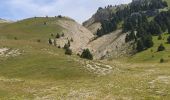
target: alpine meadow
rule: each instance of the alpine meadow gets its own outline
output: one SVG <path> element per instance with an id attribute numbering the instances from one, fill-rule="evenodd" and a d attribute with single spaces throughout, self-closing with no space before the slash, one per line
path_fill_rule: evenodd
<path id="1" fill-rule="evenodd" d="M 100 7 L 99 5 L 97 10 L 88 20 L 84 20 L 82 24 L 75 19 L 69 17 L 69 16 L 56 13 L 56 16 L 45 15 L 44 17 L 35 15 L 31 17 L 28 16 L 17 20 L 11 18 L 22 12 L 15 14 L 11 11 L 5 11 L 5 14 L 0 14 L 0 94 L 0 100 L 170 100 L 170 0 L 133 0 L 129 3 L 126 3 L 121 0 L 122 2 L 115 4 L 111 4 Z M 66 1 L 68 1 L 70 5 L 74 5 L 73 0 L 56 0 L 57 3 L 61 3 L 61 5 L 66 5 Z M 33 0 L 18 0 L 17 3 L 30 2 Z M 0 11 L 2 12 L 3 8 L 7 2 L 3 1 L 4 6 L 0 7 Z M 51 12 L 47 9 L 43 9 L 44 13 Z M 78 13 L 73 16 L 85 17 Z M 7 0 L 13 5 L 15 0 Z M 52 3 L 46 3 L 52 9 Z M 6 16 L 12 12 L 13 16 Z M 96 4 L 104 3 L 98 1 Z M 107 0 L 101 0 L 107 3 Z M 94 5 L 92 3 L 87 6 Z M 34 10 L 40 11 L 38 8 Z M 36 6 L 32 4 L 31 7 Z M 79 0 L 83 2 L 85 0 Z M 75 1 L 76 6 L 77 1 Z M 91 9 L 87 7 L 86 9 Z"/>

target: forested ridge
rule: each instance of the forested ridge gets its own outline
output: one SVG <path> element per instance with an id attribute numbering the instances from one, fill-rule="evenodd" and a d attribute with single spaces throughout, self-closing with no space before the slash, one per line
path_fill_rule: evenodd
<path id="1" fill-rule="evenodd" d="M 152 35 L 160 35 L 160 34 L 165 32 L 169 29 L 170 31 L 170 10 L 166 9 L 168 6 L 167 2 L 163 0 L 136 0 L 131 3 L 127 5 L 126 5 L 122 8 L 121 8 L 118 6 L 113 6 L 115 7 L 117 7 L 116 11 L 110 14 L 108 19 L 106 20 L 101 20 L 101 29 L 98 29 L 96 34 L 99 37 L 114 31 L 118 29 L 118 28 L 122 28 L 122 33 L 129 32 L 127 35 L 125 40 L 127 43 L 131 41 L 134 41 L 135 48 L 137 51 L 138 52 L 142 51 L 153 46 L 154 44 L 152 40 Z M 112 6 L 108 6 L 103 9 L 109 9 L 107 8 Z M 98 11 L 102 10 L 103 8 L 100 8 Z"/>

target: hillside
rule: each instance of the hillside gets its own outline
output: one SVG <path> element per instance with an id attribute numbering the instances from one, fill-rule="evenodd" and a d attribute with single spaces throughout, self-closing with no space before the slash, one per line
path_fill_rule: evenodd
<path id="1" fill-rule="evenodd" d="M 130 62 L 135 62 L 133 61 L 138 62 L 148 62 L 152 63 L 159 62 L 161 58 L 162 59 L 165 59 L 165 62 L 169 62 L 170 61 L 170 57 L 169 52 L 170 54 L 170 44 L 167 44 L 167 40 L 168 36 L 170 36 L 169 34 L 165 33 L 163 34 L 162 35 L 162 40 L 158 40 L 158 36 L 154 36 L 153 39 L 155 45 L 151 48 L 135 55 L 131 57 Z M 166 49 L 165 51 L 157 52 L 157 50 L 160 44 L 163 44 L 164 45 Z"/>
<path id="2" fill-rule="evenodd" d="M 107 56 L 106 52 L 110 55 L 118 56 L 122 54 L 125 54 L 125 52 L 130 54 L 133 52 L 134 54 L 137 50 L 134 49 L 135 48 L 137 48 L 136 43 L 138 42 L 134 43 L 132 42 L 133 40 L 138 40 L 143 39 L 142 41 L 145 42 L 150 42 L 151 44 L 149 47 L 153 44 L 152 38 L 149 34 L 155 35 L 163 33 L 167 30 L 168 24 L 167 24 L 169 17 L 168 10 L 169 1 L 166 2 L 162 0 L 155 1 L 153 0 L 147 0 L 149 1 L 143 0 L 138 0 L 130 3 L 126 5 L 122 5 L 114 6 L 110 5 L 106 7 L 102 8 L 100 6 L 99 8 L 95 14 L 88 20 L 83 23 L 83 25 L 87 28 L 94 34 L 98 37 L 98 40 L 99 40 L 104 37 L 111 34 L 115 34 L 116 36 L 117 30 L 122 30 L 122 34 L 118 37 L 122 39 L 119 45 L 116 43 L 116 39 L 115 42 L 113 36 L 109 36 L 113 39 L 111 44 L 109 41 L 111 41 L 109 39 L 102 44 L 100 48 L 106 48 L 101 50 L 98 48 L 94 50 L 99 50 L 94 53 L 98 56 L 100 55 Z M 113 54 L 108 51 L 115 51 L 115 47 L 119 48 L 118 49 L 117 55 Z M 131 49 L 131 53 L 130 53 L 128 48 L 124 47 L 128 47 L 129 43 L 130 42 L 134 50 Z M 105 44 L 106 43 L 110 44 L 109 47 L 112 47 L 108 50 Z M 111 45 L 112 43 L 115 44 L 113 48 Z M 99 54 L 96 54 L 96 52 L 103 52 Z M 134 38 L 131 40 L 131 39 L 127 41 L 128 38 Z M 158 27 L 154 29 L 152 27 Z M 94 44 L 95 49 L 95 45 L 93 41 L 92 44 Z M 164 16 L 165 18 L 160 18 Z M 123 35 L 126 34 L 124 38 Z M 119 49 L 124 48 L 124 50 Z M 168 20 L 163 20 L 163 19 L 167 19 Z M 99 42 L 99 46 L 101 43 L 98 41 Z M 148 39 L 144 39 L 145 38 L 146 38 Z"/>
<path id="3" fill-rule="evenodd" d="M 72 91 L 71 87 L 72 82 L 76 81 L 84 82 L 91 81 L 94 77 L 98 76 L 102 76 L 110 74 L 112 70 L 112 66 L 99 62 L 90 61 L 81 59 L 75 55 L 70 56 L 64 55 L 64 50 L 54 46 L 48 44 L 49 37 L 54 38 L 51 33 L 55 34 L 55 32 L 62 32 L 65 34 L 63 38 L 70 36 L 79 44 L 76 47 L 80 46 L 81 42 L 86 43 L 86 38 L 88 39 L 88 35 L 87 37 L 84 36 L 90 34 L 90 32 L 72 20 L 67 18 L 58 19 L 54 18 L 31 18 L 8 24 L 2 26 L 0 30 L 0 74 L 0 99 L 22 99 L 20 100 L 27 99 L 39 99 L 43 100 L 48 99 L 66 99 L 70 95 L 74 96 L 74 94 L 69 94 L 69 91 Z M 57 93 L 54 91 L 52 94 L 53 89 L 57 89 L 58 86 L 62 86 Z M 80 39 L 76 39 L 75 35 L 78 35 Z M 47 23 L 44 26 L 44 20 Z M 61 96 L 58 92 L 61 91 Z M 46 89 L 51 88 L 49 91 Z M 41 41 L 37 41 L 38 38 Z M 75 86 L 77 87 L 79 85 L 74 85 Z M 85 31 L 87 33 L 82 33 Z M 67 97 L 62 97 L 65 95 Z M 67 96 L 64 94 L 67 93 Z M 81 92 L 79 95 L 81 96 Z"/>
<path id="4" fill-rule="evenodd" d="M 127 33 L 122 34 L 122 30 L 118 30 L 116 31 L 111 33 L 103 36 L 94 40 L 87 45 L 87 49 L 88 47 L 92 52 L 94 56 L 94 58 L 99 59 L 115 58 L 118 58 L 126 56 L 133 52 L 132 50 L 132 46 L 129 45 L 131 44 L 126 44 L 125 42 L 125 38 Z"/>
<path id="5" fill-rule="evenodd" d="M 159 0 L 136 0 L 128 5 L 124 4 L 119 6 L 112 6 L 110 5 L 104 8 L 99 8 L 97 12 L 87 21 L 82 26 L 72 19 L 64 16 L 52 17 L 35 17 L 21 20 L 16 22 L 9 23 L 0 23 L 0 100 L 170 100 L 170 43 L 167 43 L 167 40 L 170 35 L 170 10 L 166 7 L 166 3 Z M 88 48 L 94 59 L 90 60 L 82 58 L 81 53 L 85 48 Z M 65 52 L 69 47 L 74 52 L 70 55 L 65 54 Z M 165 48 L 163 51 L 157 51 L 161 43 Z M 165 0 L 170 4 L 169 0 Z M 88 52 L 86 56 L 90 56 Z"/>
<path id="6" fill-rule="evenodd" d="M 88 48 L 91 50 L 94 56 L 94 59 L 100 59 L 107 58 L 111 56 L 115 56 L 115 58 L 122 56 L 123 54 L 127 54 L 128 51 L 122 50 L 127 47 L 124 40 L 125 39 L 124 35 L 122 38 L 120 35 L 115 35 L 114 32 L 110 35 L 96 39 L 95 38 L 93 34 L 88 30 L 73 20 L 69 18 L 63 17 L 64 18 L 47 17 L 49 18 L 43 17 L 35 17 L 37 18 L 32 18 L 26 19 L 16 22 L 2 26 L 0 29 L 1 38 L 3 39 L 22 40 L 27 40 L 31 41 L 44 43 L 47 44 L 49 39 L 49 38 L 56 42 L 55 44 L 57 48 L 59 47 L 63 49 L 64 45 L 68 43 L 69 40 L 71 44 L 70 48 L 74 53 L 75 54 L 81 54 L 82 50 Z M 57 34 L 64 35 L 64 37 L 60 36 L 60 38 L 56 38 Z M 117 43 L 117 46 L 113 45 Z M 121 51 L 118 50 L 121 49 Z M 114 51 L 117 50 L 117 52 Z"/>
<path id="7" fill-rule="evenodd" d="M 11 39 L 24 40 L 35 41 L 35 42 L 39 41 L 44 43 L 48 43 L 49 38 L 53 39 L 53 40 L 55 39 L 57 34 L 64 34 L 64 37 L 56 42 L 58 42 L 57 46 L 63 47 L 68 41 L 68 40 L 72 39 L 74 40 L 71 46 L 71 47 L 74 52 L 78 52 L 89 42 L 92 37 L 93 39 L 93 34 L 89 31 L 73 20 L 69 18 L 63 17 L 62 18 L 56 17 L 47 17 L 49 18 L 43 17 L 37 17 L 35 18 L 31 18 L 23 20 L 10 24 L 5 25 L 1 27 L 0 28 L 0 32 L 1 38 L 6 39 Z M 80 37 L 77 37 L 78 36 Z"/>
<path id="8" fill-rule="evenodd" d="M 0 39 L 0 90 L 0 99 L 5 100 L 14 99 L 21 100 L 28 99 L 33 100 L 74 99 L 72 100 L 79 99 L 126 99 L 154 99 L 163 100 L 161 99 L 169 100 L 170 96 L 168 91 L 170 90 L 169 85 L 170 81 L 169 74 L 169 63 L 162 63 L 164 64 L 156 63 L 138 63 L 134 62 L 114 61 L 116 60 L 108 61 L 94 61 L 84 60 L 74 55 L 70 56 L 66 56 L 62 50 L 55 47 L 41 42 L 39 43 L 35 41 L 23 40 L 4 39 Z"/>
<path id="9" fill-rule="evenodd" d="M 98 29 L 101 29 L 101 23 L 102 25 L 103 21 L 108 20 L 112 20 L 112 17 L 113 19 L 115 14 L 119 15 L 117 16 L 122 15 L 127 17 L 129 15 L 124 14 L 126 15 L 121 14 L 124 13 L 121 11 L 126 11 L 128 7 L 129 8 L 132 5 L 134 5 L 134 7 L 140 6 L 145 2 L 145 0 L 137 0 L 137 1 L 133 3 L 133 2 L 129 4 L 116 5 L 114 6 L 110 5 L 103 8 L 99 7 L 95 14 L 93 16 L 83 23 L 83 27 L 84 26 L 94 33 L 95 34 L 96 34 Z M 154 8 L 156 9 L 148 10 L 150 9 L 140 10 L 142 11 L 147 15 L 148 13 L 148 16 L 152 17 L 156 15 L 158 13 L 154 14 L 157 9 L 163 9 L 161 8 Z M 162 1 L 166 1 L 169 7 L 170 7 L 170 1 L 168 0 L 164 0 Z M 121 19 L 121 24 L 120 22 L 118 26 L 121 26 L 122 25 L 122 21 Z M 141 12 L 139 11 L 135 11 L 135 12 L 130 13 L 132 14 L 137 12 Z M 153 1 L 151 0 L 146 1 L 149 2 L 148 3 L 148 5 L 150 1 Z M 120 18 L 116 18 L 116 20 L 118 19 Z M 164 8 L 167 10 L 166 8 L 168 7 Z M 123 27 L 118 27 L 121 28 Z M 115 20 L 114 18 L 113 20 Z M 136 5 L 137 3 L 137 6 Z"/>
<path id="10" fill-rule="evenodd" d="M 101 22 L 105 20 L 107 20 L 111 18 L 112 14 L 119 10 L 120 10 L 127 6 L 128 5 L 123 4 L 121 5 L 116 6 L 108 5 L 107 7 L 103 8 L 99 7 L 97 11 L 93 16 L 83 23 L 83 27 L 84 26 L 88 29 L 94 34 L 96 34 L 97 30 L 101 28 Z"/>

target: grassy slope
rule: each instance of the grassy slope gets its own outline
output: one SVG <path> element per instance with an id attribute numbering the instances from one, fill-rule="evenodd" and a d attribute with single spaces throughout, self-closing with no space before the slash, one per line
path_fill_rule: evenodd
<path id="1" fill-rule="evenodd" d="M 78 68 L 80 68 L 79 64 L 68 58 L 70 58 L 71 57 L 64 55 L 64 54 L 63 50 L 57 49 L 55 47 L 47 45 L 45 45 L 41 43 L 39 43 L 24 41 L 16 40 L 18 41 L 13 40 L 9 41 L 10 40 L 6 40 L 2 41 L 1 39 L 0 46 L 3 47 L 7 47 L 17 49 L 15 48 L 22 50 L 20 51 L 24 53 L 21 56 L 8 58 L 6 59 L 0 59 L 0 76 L 11 77 L 15 77 L 35 79 L 63 79 L 67 78 L 70 79 L 83 76 L 89 76 L 82 72 L 84 71 Z"/>
<path id="2" fill-rule="evenodd" d="M 17 22 L 11 24 L 7 24 L 0 27 L 0 36 L 1 34 L 0 43 L 0 48 L 6 47 L 16 49 L 23 51 L 23 53 L 21 56 L 13 58 L 9 58 L 5 59 L 4 58 L 0 58 L 0 75 L 3 76 L 7 77 L 11 77 L 15 76 L 16 77 L 31 78 L 35 78 L 50 79 L 50 77 L 53 79 L 65 79 L 66 77 L 70 79 L 71 78 L 81 77 L 81 75 L 86 76 L 85 73 L 82 73 L 83 70 L 79 69 L 80 68 L 79 63 L 76 62 L 70 59 L 69 58 L 68 56 L 64 55 L 64 51 L 61 49 L 57 49 L 56 47 L 50 46 L 47 43 L 50 36 L 53 32 L 54 35 L 63 30 L 63 28 L 58 25 L 57 26 L 57 21 L 60 20 L 69 20 L 71 19 L 63 18 L 29 18 L 31 19 L 27 19 Z M 41 41 L 42 42 L 37 43 L 36 39 L 40 39 Z M 18 38 L 18 40 L 14 40 L 14 36 Z M 44 25 L 44 22 L 48 23 L 46 24 L 48 25 Z M 34 77 L 31 76 L 33 75 Z"/>
<path id="3" fill-rule="evenodd" d="M 35 41 L 39 39 L 43 41 L 47 41 L 51 34 L 52 34 L 56 35 L 54 34 L 60 33 L 63 28 L 56 24 L 58 20 L 69 20 L 65 18 L 29 18 L 31 19 L 27 19 L 10 24 L 2 26 L 1 28 L 0 26 L 0 32 L 1 38 L 11 39 L 15 39 L 13 38 L 16 37 L 19 39 L 29 40 L 33 40 Z M 44 23 L 45 22 L 48 24 L 44 25 Z"/>
<path id="4" fill-rule="evenodd" d="M 77 62 L 76 62 L 68 56 L 65 55 L 63 50 L 61 49 L 57 49 L 56 47 L 50 46 L 47 43 L 51 33 L 55 34 L 62 31 L 64 29 L 63 28 L 56 24 L 58 19 L 59 20 L 70 20 L 65 18 L 60 19 L 56 18 L 32 18 L 28 19 L 17 22 L 10 24 L 5 24 L 0 27 L 0 48 L 8 47 L 9 48 L 15 49 L 19 49 L 22 53 L 23 54 L 17 57 L 10 57 L 8 58 L 0 57 L 0 77 L 13 78 L 20 78 L 26 80 L 46 80 L 44 81 L 51 80 L 74 80 L 83 78 L 84 79 L 92 75 L 90 75 L 90 74 L 83 69 L 81 64 Z M 10 96 L 9 93 L 12 91 L 4 92 L 9 89 L 1 89 L 4 87 L 0 87 L 0 98 L 7 94 Z M 39 44 L 36 40 L 39 39 L 42 41 Z M 14 36 L 18 38 L 18 40 L 14 40 Z M 42 24 L 47 21 L 47 25 Z"/>
<path id="5" fill-rule="evenodd" d="M 23 23 L 27 23 L 27 20 L 30 25 L 26 25 L 24 28 L 25 24 L 17 23 L 5 26 L 3 31 L 1 28 L 0 33 L 1 36 L 0 41 L 0 47 L 6 47 L 15 49 L 19 49 L 22 51 L 22 55 L 18 56 L 18 57 L 0 58 L 0 99 L 4 99 L 7 100 L 12 99 L 16 100 L 33 99 L 38 99 L 42 100 L 45 99 L 54 100 L 58 100 L 65 99 L 63 100 L 77 99 L 82 100 L 80 99 L 92 100 L 96 99 L 100 100 L 107 99 L 107 100 L 114 99 L 120 100 L 127 99 L 131 99 L 138 100 L 142 99 L 153 100 L 169 100 L 170 96 L 169 94 L 170 88 L 169 83 L 170 85 L 169 75 L 170 69 L 167 64 L 162 64 L 156 63 L 156 67 L 151 64 L 138 64 L 120 63 L 115 61 L 111 61 L 103 62 L 113 66 L 114 66 L 113 72 L 111 74 L 101 77 L 95 77 L 84 69 L 83 65 L 78 62 L 75 62 L 72 58 L 76 59 L 81 60 L 75 56 L 65 56 L 62 49 L 58 49 L 42 42 L 28 41 L 40 38 L 45 40 L 49 38 L 49 31 L 43 33 L 43 31 L 41 30 L 43 21 L 39 22 L 42 24 L 37 25 L 33 24 L 35 19 L 29 19 L 22 22 Z M 18 40 L 14 40 L 13 37 L 16 36 L 20 39 Z M 40 29 L 33 28 L 31 25 L 35 25 L 34 27 L 41 27 Z M 164 76 L 163 80 L 159 79 L 160 76 Z M 27 30 L 28 26 L 32 27 L 29 31 Z"/>
<path id="6" fill-rule="evenodd" d="M 142 62 L 140 63 L 145 62 L 149 62 L 147 63 L 154 62 L 159 62 L 161 58 L 163 58 L 168 62 L 170 62 L 170 55 L 168 55 L 170 52 L 170 45 L 166 43 L 167 41 L 167 39 L 169 35 L 167 34 L 163 34 L 163 36 L 164 40 L 157 40 L 158 36 L 155 36 L 153 37 L 154 43 L 155 44 L 154 47 L 151 48 L 147 50 L 137 54 L 134 56 L 130 58 L 132 59 L 128 59 L 128 61 L 133 62 Z M 166 48 L 166 51 L 160 52 L 156 52 L 158 47 L 162 42 Z M 168 4 L 170 8 L 170 0 L 165 0 Z M 152 18 L 148 19 L 150 20 L 154 19 Z M 150 51 L 153 50 L 153 52 Z M 164 8 L 163 10 L 165 10 Z M 152 57 L 153 56 L 155 57 Z"/>
<path id="7" fill-rule="evenodd" d="M 168 3 L 169 7 L 170 9 L 170 0 L 164 0 Z"/>
<path id="8" fill-rule="evenodd" d="M 167 61 L 169 62 L 170 60 L 170 53 L 169 55 L 170 51 L 170 44 L 165 43 L 167 42 L 167 37 L 168 39 L 169 34 L 164 34 L 162 35 L 163 39 L 162 40 L 158 40 L 158 36 L 155 36 L 153 37 L 154 45 L 153 47 L 140 53 L 138 53 L 129 59 L 130 61 L 135 62 L 159 62 L 161 58 L 163 58 Z M 157 52 L 157 50 L 158 46 L 162 43 L 166 48 L 166 50 L 161 52 Z"/>

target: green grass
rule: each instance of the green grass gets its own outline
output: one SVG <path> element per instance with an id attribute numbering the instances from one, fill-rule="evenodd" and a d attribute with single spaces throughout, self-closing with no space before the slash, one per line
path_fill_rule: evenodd
<path id="1" fill-rule="evenodd" d="M 10 24 L 4 26 L 0 30 L 0 49 L 5 47 L 13 49 L 18 49 L 21 51 L 21 55 L 14 57 L 0 57 L 0 100 L 23 100 L 27 99 L 31 100 L 40 99 L 59 100 L 63 99 L 66 100 L 73 99 L 100 100 L 106 99 L 108 100 L 112 99 L 121 100 L 127 99 L 138 100 L 170 100 L 170 93 L 169 95 L 170 88 L 170 84 L 169 73 L 170 71 L 169 62 L 161 64 L 156 62 L 163 56 L 168 60 L 167 55 L 170 49 L 170 45 L 165 43 L 166 39 L 158 41 L 157 36 L 153 37 L 155 45 L 151 48 L 154 52 L 155 58 L 150 58 L 151 54 L 150 49 L 140 53 L 129 59 L 130 62 L 121 61 L 93 61 L 96 62 L 101 62 L 113 66 L 113 72 L 105 76 L 98 77 L 93 73 L 88 71 L 84 68 L 84 64 L 80 63 L 83 60 L 78 57 L 74 55 L 70 56 L 66 56 L 63 49 L 59 49 L 46 43 L 42 42 L 39 43 L 31 40 L 37 39 L 48 40 L 51 32 L 58 32 L 58 30 L 51 30 L 51 26 L 43 31 L 41 30 L 42 24 L 46 18 L 40 18 L 36 19 L 27 19 L 16 23 Z M 157 53 L 157 47 L 161 42 L 167 47 L 166 51 Z M 49 25 L 53 25 L 51 20 L 57 20 L 54 18 L 50 18 Z M 18 41 L 13 39 L 14 36 L 19 37 Z M 169 36 L 165 33 L 162 38 L 166 38 Z M 162 75 L 166 78 L 159 79 Z M 135 62 L 143 62 L 141 64 Z M 57 26 L 60 31 L 60 26 Z M 31 27 L 28 32 L 29 27 Z"/>
<path id="2" fill-rule="evenodd" d="M 169 9 L 170 7 L 170 0 L 164 0 L 168 3 Z"/>
<path id="3" fill-rule="evenodd" d="M 6 40 L 4 41 L 0 41 L 0 46 L 3 47 L 13 48 L 20 49 L 23 53 L 21 56 L 8 58 L 9 59 L 0 59 L 0 76 L 11 77 L 9 78 L 16 77 L 24 78 L 37 79 L 66 79 L 79 78 L 88 76 L 89 75 L 82 72 L 84 71 L 79 64 L 74 61 L 68 58 L 70 58 L 70 57 L 65 55 L 62 49 L 58 49 L 52 46 L 46 45 L 42 43 L 31 42 L 16 40 L 17 41 L 13 40 L 13 41 Z"/>
<path id="4" fill-rule="evenodd" d="M 131 57 L 132 58 L 128 60 L 131 62 L 155 62 L 153 63 L 159 62 L 162 57 L 164 59 L 168 62 L 170 62 L 170 53 L 169 55 L 170 49 L 170 44 L 167 44 L 167 40 L 168 36 L 170 36 L 169 34 L 163 34 L 162 37 L 163 39 L 162 40 L 158 40 L 158 36 L 155 36 L 153 37 L 154 45 L 151 49 L 150 47 L 149 49 L 142 52 L 138 53 Z M 157 52 L 158 47 L 161 43 L 165 46 L 166 50 L 165 51 Z"/>
<path id="5" fill-rule="evenodd" d="M 61 31 L 64 30 L 61 26 L 57 24 L 58 22 L 58 20 L 70 20 L 66 18 L 60 18 L 56 17 L 58 18 L 51 17 L 47 18 L 43 17 L 38 17 L 36 18 L 31 18 L 23 20 L 10 24 L 4 25 L 0 27 L 0 32 L 1 38 L 8 39 L 14 39 L 16 37 L 18 39 L 28 40 L 32 40 L 35 41 L 40 40 L 44 42 L 48 40 L 49 37 L 50 39 L 51 34 L 57 35 L 55 34 L 63 32 Z M 46 22 L 46 25 L 44 25 L 44 22 Z"/>

